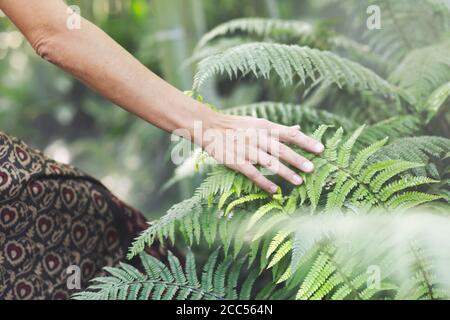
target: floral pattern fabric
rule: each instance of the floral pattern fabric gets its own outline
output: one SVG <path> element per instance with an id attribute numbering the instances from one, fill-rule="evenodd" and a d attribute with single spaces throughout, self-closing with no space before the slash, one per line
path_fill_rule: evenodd
<path id="1" fill-rule="evenodd" d="M 72 166 L 60 164 L 46 157 L 40 152 L 32 149 L 21 141 L 0 132 L 0 299 L 66 299 L 76 292 L 68 288 L 67 283 L 69 275 L 67 267 L 77 266 L 81 274 L 81 288 L 85 288 L 89 280 L 100 274 L 102 267 L 113 265 L 124 259 L 129 245 L 134 237 L 147 226 L 142 215 L 116 198 L 99 182 Z M 150 252 L 155 255 L 163 254 L 163 248 L 159 246 Z"/>

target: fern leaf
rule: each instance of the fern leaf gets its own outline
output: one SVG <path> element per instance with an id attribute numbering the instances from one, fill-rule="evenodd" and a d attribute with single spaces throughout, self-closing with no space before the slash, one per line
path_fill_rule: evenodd
<path id="1" fill-rule="evenodd" d="M 405 190 L 413 187 L 417 187 L 422 185 L 427 184 L 437 183 L 437 181 L 424 177 L 405 177 L 401 180 L 399 180 L 392 183 L 383 188 L 380 192 L 380 196 L 383 202 L 390 198 L 394 194 Z"/>
<path id="2" fill-rule="evenodd" d="M 416 134 L 420 131 L 420 122 L 417 116 L 410 115 L 406 116 L 402 115 L 382 121 L 367 127 L 362 134 L 358 141 L 358 142 L 364 146 L 368 146 L 376 142 L 384 139 L 388 136 L 390 141 L 394 141 L 398 139 L 412 136 Z"/>
<path id="3" fill-rule="evenodd" d="M 206 46 L 211 42 L 216 39 L 223 36 L 239 33 L 249 34 L 254 37 L 264 39 L 269 36 L 282 34 L 284 37 L 295 38 L 304 43 L 310 38 L 312 37 L 314 30 L 313 26 L 308 23 L 295 20 L 291 21 L 287 20 L 271 19 L 263 18 L 241 18 L 226 22 L 216 27 L 202 37 L 197 46 L 196 51 Z"/>
<path id="4" fill-rule="evenodd" d="M 263 216 L 270 212 L 274 210 L 279 211 L 283 211 L 283 207 L 276 201 L 273 201 L 269 203 L 262 206 L 253 214 L 252 215 L 247 224 L 246 229 L 246 230 L 250 230 L 257 222 L 261 220 Z"/>
<path id="5" fill-rule="evenodd" d="M 425 102 L 421 108 L 420 106 L 420 111 L 425 111 L 427 115 L 426 123 L 428 123 L 446 107 L 445 103 L 449 100 L 450 94 L 450 81 L 437 89 L 429 96 Z"/>
<path id="6" fill-rule="evenodd" d="M 140 254 L 141 261 L 144 268 L 144 273 L 127 264 L 121 264 L 116 268 L 104 268 L 110 275 L 106 277 L 100 277 L 93 280 L 94 284 L 85 291 L 75 294 L 74 298 L 80 300 L 117 299 L 138 300 L 167 300 L 171 299 L 190 300 L 206 299 L 210 300 L 223 299 L 227 297 L 237 297 L 236 287 L 239 276 L 243 271 L 243 260 L 233 265 L 234 260 L 224 260 L 218 264 L 218 249 L 210 257 L 203 268 L 201 284 L 199 283 L 194 258 L 192 252 L 188 252 L 186 259 L 186 265 L 184 271 L 179 260 L 170 251 L 168 257 L 170 269 L 155 258 L 146 254 Z M 252 289 L 258 274 L 250 271 L 249 280 L 242 287 L 240 295 L 244 297 L 250 298 Z"/>
<path id="7" fill-rule="evenodd" d="M 258 193 L 256 194 L 251 194 L 240 198 L 235 200 L 228 205 L 225 211 L 225 215 L 228 215 L 235 207 L 246 203 L 251 202 L 258 200 L 267 199 L 269 194 L 265 193 Z"/>
<path id="8" fill-rule="evenodd" d="M 365 128 L 365 126 L 361 126 L 360 128 L 356 130 L 346 142 L 342 144 L 339 150 L 337 162 L 338 166 L 343 167 L 347 167 L 349 164 L 350 157 L 354 146 L 359 137 Z"/>
<path id="9" fill-rule="evenodd" d="M 275 253 L 270 262 L 267 268 L 271 268 L 281 261 L 281 259 L 287 255 L 290 251 L 292 248 L 292 242 L 293 241 L 289 240 L 283 243 Z"/>
<path id="10" fill-rule="evenodd" d="M 306 78 L 317 80 L 316 74 L 325 81 L 341 85 L 345 85 L 362 90 L 368 89 L 380 94 L 391 97 L 399 97 L 400 91 L 368 69 L 345 59 L 336 56 L 330 52 L 323 52 L 319 50 L 293 45 L 284 45 L 269 43 L 250 43 L 231 48 L 222 53 L 207 58 L 199 63 L 199 69 L 194 79 L 193 91 L 198 92 L 208 79 L 217 74 L 227 73 L 230 78 L 238 77 L 238 74 L 246 75 L 250 73 L 257 77 L 267 78 L 273 69 L 284 85 L 290 85 L 294 83 L 294 78 L 298 77 L 300 82 L 305 82 Z M 290 57 L 284 60 L 283 56 Z"/>
<path id="11" fill-rule="evenodd" d="M 266 256 L 268 259 L 283 242 L 290 234 L 290 232 L 288 231 L 281 231 L 277 233 L 277 234 L 272 240 L 270 243 L 269 247 L 266 254 Z"/>
<path id="12" fill-rule="evenodd" d="M 450 58 L 448 54 L 450 47 L 450 42 L 447 41 L 440 44 L 414 50 L 407 55 L 403 61 L 392 74 L 390 77 L 390 81 L 406 90 L 410 95 L 414 95 L 416 103 L 415 104 L 417 108 L 437 89 L 449 81 L 450 67 Z"/>
<path id="13" fill-rule="evenodd" d="M 299 300 L 309 298 L 323 283 L 329 275 L 331 275 L 335 270 L 329 262 L 329 256 L 323 252 L 317 258 L 309 271 L 307 276 L 303 282 L 295 298 Z"/>
<path id="14" fill-rule="evenodd" d="M 374 163 L 385 160 L 392 159 L 397 159 L 424 164 L 427 166 L 423 168 L 419 167 L 411 171 L 416 175 L 425 176 L 429 174 L 434 178 L 439 179 L 439 174 L 432 165 L 433 161 L 435 161 L 443 159 L 450 148 L 450 140 L 443 137 L 423 136 L 398 139 L 389 145 L 382 148 L 378 151 L 369 159 L 369 163 Z"/>
<path id="15" fill-rule="evenodd" d="M 432 195 L 420 192 L 414 191 L 410 191 L 399 195 L 394 196 L 387 202 L 387 206 L 392 209 L 401 209 L 406 210 L 420 205 L 421 204 L 429 202 L 436 200 L 441 199 L 441 197 L 436 195 Z"/>
<path id="16" fill-rule="evenodd" d="M 224 114 L 247 116 L 252 116 L 258 118 L 264 118 L 270 121 L 287 126 L 293 126 L 301 123 L 303 131 L 312 131 L 320 125 L 325 124 L 337 126 L 341 126 L 349 130 L 353 129 L 354 125 L 346 119 L 342 117 L 323 110 L 319 110 L 308 106 L 270 102 L 262 102 L 253 104 L 240 106 L 224 110 Z"/>

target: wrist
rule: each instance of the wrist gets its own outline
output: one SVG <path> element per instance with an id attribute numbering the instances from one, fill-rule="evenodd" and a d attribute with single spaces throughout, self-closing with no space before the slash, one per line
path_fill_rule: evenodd
<path id="1" fill-rule="evenodd" d="M 201 110 L 198 115 L 195 119 L 193 125 L 189 130 L 193 141 L 200 146 L 203 146 L 203 142 L 205 138 L 208 134 L 211 135 L 213 130 L 221 130 L 224 126 L 227 121 L 228 116 L 223 114 L 208 107 L 204 105 L 201 105 Z"/>

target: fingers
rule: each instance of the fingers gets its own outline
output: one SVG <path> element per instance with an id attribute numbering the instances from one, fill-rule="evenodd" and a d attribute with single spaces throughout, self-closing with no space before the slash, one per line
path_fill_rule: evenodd
<path id="1" fill-rule="evenodd" d="M 205 147 L 206 151 L 214 156 L 219 162 L 224 164 L 233 170 L 240 172 L 252 181 L 261 189 L 272 194 L 278 192 L 278 186 L 267 178 L 254 166 L 258 164 L 283 178 L 294 185 L 299 185 L 303 183 L 303 179 L 294 171 L 282 162 L 288 163 L 294 167 L 306 173 L 311 173 L 314 169 L 313 163 L 290 148 L 284 143 L 294 144 L 307 151 L 319 154 L 324 151 L 324 147 L 322 143 L 302 133 L 299 126 L 288 127 L 272 123 L 266 120 L 257 120 L 253 119 L 255 125 L 249 127 L 260 131 L 257 131 L 247 137 L 249 133 L 247 129 L 241 131 L 240 126 L 234 129 L 234 134 L 228 135 L 218 138 L 225 140 L 225 144 L 214 144 L 214 149 L 218 149 L 219 153 L 228 156 L 223 159 L 215 156 L 216 152 L 211 152 Z M 249 119 L 245 119 L 247 123 L 242 124 L 243 127 L 248 126 Z"/>
<path id="2" fill-rule="evenodd" d="M 283 164 L 276 158 L 268 154 L 260 149 L 255 149 L 255 152 L 250 153 L 253 157 L 249 159 L 251 162 L 260 164 L 260 165 L 283 178 L 287 181 L 295 185 L 299 185 L 303 183 L 303 179 L 292 170 Z"/>
<path id="3" fill-rule="evenodd" d="M 292 127 L 278 126 L 279 130 L 279 137 L 280 141 L 287 143 L 296 145 L 305 150 L 311 152 L 318 154 L 322 153 L 324 150 L 324 145 L 320 142 L 306 135 L 297 129 L 299 127 Z"/>
<path id="4" fill-rule="evenodd" d="M 314 164 L 310 161 L 297 153 L 289 147 L 272 138 L 269 149 L 264 151 L 269 153 L 275 157 L 280 159 L 286 162 L 302 171 L 306 173 L 311 173 L 314 169 Z"/>
<path id="5" fill-rule="evenodd" d="M 275 138 L 271 136 L 268 136 L 258 140 L 258 147 L 267 153 L 271 154 L 273 156 L 286 162 L 304 172 L 309 173 L 313 171 L 314 167 L 313 163 L 304 157 L 300 155 L 289 147 L 280 142 Z"/>
<path id="6" fill-rule="evenodd" d="M 234 164 L 228 165 L 230 168 L 243 174 L 252 181 L 260 188 L 268 193 L 273 194 L 277 192 L 278 186 L 268 179 L 253 165 L 247 161 L 241 164 Z"/>

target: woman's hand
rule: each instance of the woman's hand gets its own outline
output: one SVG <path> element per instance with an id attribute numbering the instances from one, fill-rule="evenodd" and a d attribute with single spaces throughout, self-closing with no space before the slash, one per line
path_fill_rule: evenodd
<path id="1" fill-rule="evenodd" d="M 202 137 L 196 136 L 193 140 L 220 163 L 245 175 L 263 190 L 269 193 L 276 193 L 279 188 L 254 166 L 260 165 L 271 172 L 280 176 L 294 185 L 299 185 L 303 183 L 302 178 L 293 170 L 283 163 L 284 162 L 303 172 L 309 173 L 314 170 L 314 164 L 291 149 L 288 144 L 297 146 L 307 151 L 318 154 L 324 151 L 324 145 L 300 132 L 300 126 L 288 127 L 265 120 L 251 117 L 232 116 L 216 113 L 209 121 L 207 127 L 198 132 L 202 132 Z"/>

